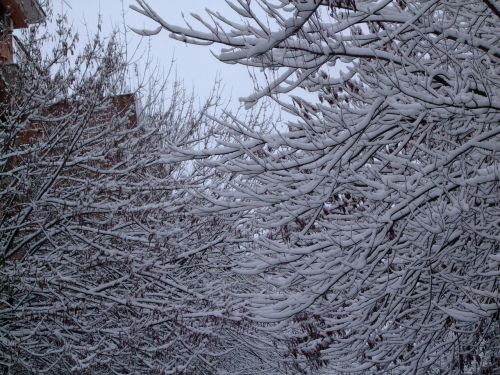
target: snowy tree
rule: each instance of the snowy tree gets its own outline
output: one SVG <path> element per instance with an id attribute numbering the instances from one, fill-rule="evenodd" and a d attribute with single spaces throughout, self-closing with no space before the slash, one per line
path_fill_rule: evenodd
<path id="1" fill-rule="evenodd" d="M 219 121 L 227 129 L 219 135 L 220 145 L 207 153 L 173 148 L 180 158 L 196 157 L 226 176 L 229 185 L 205 194 L 207 211 L 236 214 L 249 239 L 234 256 L 239 271 L 266 280 L 268 286 L 243 295 L 249 320 L 274 323 L 281 327 L 281 343 L 289 348 L 282 353 L 282 360 L 301 372 L 328 366 L 329 371 L 368 373 L 492 373 L 499 365 L 499 267 L 498 146 L 500 128 L 499 21 L 500 8 L 497 1 L 331 0 L 248 0 L 226 1 L 235 13 L 233 18 L 211 11 L 183 27 L 170 24 L 142 0 L 133 8 L 158 23 L 158 30 L 136 30 L 147 36 L 167 29 L 171 37 L 187 43 L 222 46 L 218 60 L 259 68 L 268 80 L 265 87 L 243 100 L 249 108 L 268 95 L 294 118 L 266 133 L 235 118 Z"/>
<path id="2" fill-rule="evenodd" d="M 243 320 L 228 319 L 232 306 L 223 298 L 229 294 L 224 252 L 227 245 L 224 236 L 234 230 L 223 217 L 195 216 L 190 208 L 197 201 L 188 188 L 213 182 L 201 174 L 203 170 L 174 160 L 165 144 L 203 148 L 204 140 L 201 130 L 208 125 L 206 115 L 217 103 L 216 95 L 199 109 L 178 83 L 171 89 L 155 71 L 147 81 L 138 80 L 139 88 L 131 95 L 123 95 L 134 67 L 128 60 L 119 34 L 106 38 L 99 34 L 82 48 L 65 17 L 58 17 L 54 31 L 42 24 L 18 39 L 18 67 L 3 67 L 0 141 L 0 372 L 11 374 L 39 373 L 60 374 L 160 373 L 171 374 L 211 374 L 224 365 L 241 343 L 238 332 L 248 331 Z"/>

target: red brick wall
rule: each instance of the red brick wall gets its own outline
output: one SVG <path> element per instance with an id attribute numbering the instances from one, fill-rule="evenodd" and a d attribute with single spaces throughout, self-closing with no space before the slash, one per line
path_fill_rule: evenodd
<path id="1" fill-rule="evenodd" d="M 12 35 L 10 34 L 2 34 L 0 31 L 0 64 L 9 64 L 13 62 L 13 46 Z"/>

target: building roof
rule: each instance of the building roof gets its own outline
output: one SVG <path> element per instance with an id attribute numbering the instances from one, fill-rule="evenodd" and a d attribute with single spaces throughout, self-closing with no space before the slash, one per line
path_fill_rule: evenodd
<path id="1" fill-rule="evenodd" d="M 0 5 L 8 12 L 9 12 L 12 19 L 14 28 L 25 28 L 30 24 L 42 22 L 45 18 L 45 14 L 42 9 L 37 0 L 0 0 Z"/>

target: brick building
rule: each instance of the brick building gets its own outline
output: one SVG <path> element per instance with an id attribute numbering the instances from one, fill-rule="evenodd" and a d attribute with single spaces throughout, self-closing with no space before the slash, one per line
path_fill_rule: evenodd
<path id="1" fill-rule="evenodd" d="M 42 22 L 45 18 L 45 14 L 39 4 L 36 0 L 0 0 L 0 103 L 4 103 L 8 100 L 6 87 L 10 84 L 15 84 L 18 68 L 14 61 L 14 39 L 12 34 L 15 29 L 19 29 L 26 28 L 30 25 Z M 124 94 L 113 97 L 107 98 L 107 108 L 104 113 L 96 114 L 96 117 L 112 117 L 113 114 L 123 115 L 127 115 L 129 121 L 127 128 L 135 127 L 137 123 L 136 108 L 135 98 L 133 94 Z M 62 111 L 69 110 L 72 104 L 65 101 L 53 104 L 53 111 L 59 113 Z M 20 142 L 29 142 L 32 136 L 38 131 L 31 129 Z"/>
<path id="2" fill-rule="evenodd" d="M 115 148 L 118 137 L 114 136 L 123 130 L 137 128 L 136 102 L 134 94 L 126 94 L 94 98 L 99 105 L 95 108 L 87 108 L 78 98 L 70 100 L 66 99 L 49 103 L 32 118 L 23 124 L 24 118 L 17 119 L 18 123 L 6 121 L 9 117 L 9 111 L 17 104 L 12 94 L 21 82 L 22 78 L 22 66 L 17 66 L 15 58 L 16 47 L 21 46 L 12 35 L 15 29 L 26 28 L 31 25 L 41 22 L 45 19 L 45 14 L 36 0 L 0 0 L 0 152 L 4 155 L 0 155 L 0 193 L 8 193 L 5 189 L 12 182 L 15 169 L 27 161 L 17 156 L 14 151 L 23 150 L 39 143 L 43 149 L 44 138 L 50 136 L 57 125 L 66 124 L 73 126 L 73 118 L 78 121 L 85 117 L 85 136 L 90 138 L 99 130 L 106 135 L 103 142 L 111 149 Z M 9 202 L 5 199 L 0 199 L 0 223 L 19 214 L 16 203 L 21 207 L 27 196 L 17 196 Z M 118 154 L 114 154 L 101 162 L 100 166 L 106 168 L 120 161 L 122 156 Z M 54 147 L 45 153 L 47 160 L 54 156 L 63 155 L 64 151 Z M 53 182 L 53 188 L 58 192 L 64 189 L 69 182 Z M 20 259 L 25 255 L 25 250 L 18 250 L 9 259 L 16 260 Z M 91 172 L 85 172 L 85 178 L 94 178 Z M 20 53 L 27 53 L 28 48 L 24 48 Z M 6 203 L 10 204 L 10 210 L 6 210 Z M 87 151 L 83 146 L 80 150 Z M 88 152 L 93 152 L 90 146 Z M 3 255 L 0 254 L 0 264 Z"/>
<path id="3" fill-rule="evenodd" d="M 0 0 L 0 64 L 12 64 L 14 53 L 12 33 L 14 29 L 26 28 L 31 24 L 42 22 L 45 18 L 45 14 L 36 0 Z"/>

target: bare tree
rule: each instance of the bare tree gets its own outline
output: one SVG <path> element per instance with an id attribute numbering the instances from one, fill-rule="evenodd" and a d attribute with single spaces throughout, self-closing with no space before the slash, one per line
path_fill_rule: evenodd
<path id="1" fill-rule="evenodd" d="M 195 155 L 227 176 L 230 186 L 207 193 L 208 210 L 237 213 L 252 241 L 241 246 L 236 256 L 240 271 L 267 279 L 268 287 L 244 295 L 248 318 L 258 322 L 280 322 L 287 350 L 282 360 L 305 372 L 304 358 L 317 369 L 326 365 L 331 371 L 367 373 L 492 373 L 499 365 L 499 263 L 498 150 L 500 110 L 498 2 L 430 1 L 240 0 L 226 3 L 235 11 L 233 18 L 210 11 L 204 16 L 193 16 L 200 27 L 171 25 L 142 0 L 134 9 L 159 23 L 158 30 L 136 30 L 148 36 L 166 28 L 171 37 L 189 43 L 223 45 L 218 60 L 261 68 L 272 81 L 245 100 L 249 107 L 265 96 L 271 96 L 295 117 L 286 126 L 270 132 L 261 132 L 235 118 L 220 122 L 225 128 L 223 145 L 203 154 L 177 150 L 180 155 Z M 308 91 L 307 95 L 295 95 L 297 87 Z"/>
<path id="2" fill-rule="evenodd" d="M 205 141 L 201 131 L 208 126 L 206 115 L 217 103 L 216 95 L 199 109 L 178 83 L 172 88 L 155 73 L 131 95 L 123 91 L 129 84 L 130 65 L 118 34 L 105 38 L 99 34 L 82 48 L 65 18 L 56 19 L 57 29 L 52 32 L 42 25 L 26 33 L 19 41 L 18 69 L 9 76 L 10 84 L 3 87 L 0 133 L 0 367 L 2 373 L 102 374 L 121 373 L 210 374 L 225 366 L 240 341 L 237 333 L 246 330 L 244 321 L 227 318 L 232 307 L 225 298 L 229 286 L 225 252 L 228 245 L 223 237 L 235 229 L 222 217 L 196 216 L 190 211 L 197 198 L 189 192 L 192 187 L 210 185 L 209 176 L 201 175 L 202 170 L 176 159 L 165 145 L 202 148 Z M 51 53 L 44 55 L 46 41 L 54 47 Z"/>

